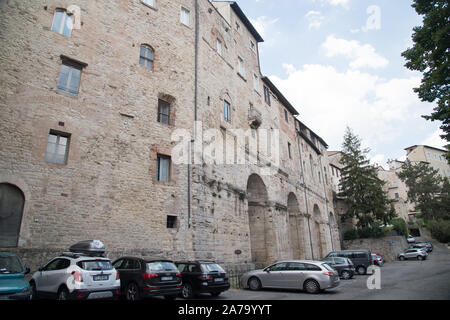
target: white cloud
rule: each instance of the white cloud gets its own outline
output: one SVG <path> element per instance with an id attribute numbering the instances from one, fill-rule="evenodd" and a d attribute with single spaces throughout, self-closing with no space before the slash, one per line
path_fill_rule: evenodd
<path id="1" fill-rule="evenodd" d="M 298 108 L 300 115 L 299 119 L 304 122 L 330 145 L 330 149 L 340 149 L 346 126 L 350 126 L 363 140 L 363 147 L 368 147 L 375 153 L 377 161 L 381 162 L 381 154 L 380 149 L 385 149 L 386 144 L 399 143 L 399 139 L 411 138 L 416 132 L 418 127 L 423 127 L 425 122 L 420 116 L 432 109 L 431 104 L 421 104 L 412 89 L 420 84 L 420 77 L 413 76 L 404 78 L 384 79 L 378 76 L 352 69 L 342 72 L 337 71 L 334 67 L 314 64 L 310 65 L 303 65 L 299 70 L 287 63 L 282 66 L 286 71 L 286 77 L 282 78 L 274 76 L 270 78 L 293 105 Z M 385 155 L 385 160 L 393 155 Z"/>
<path id="2" fill-rule="evenodd" d="M 336 38 L 334 35 L 329 35 L 322 45 L 323 48 L 327 57 L 343 56 L 351 60 L 349 66 L 354 69 L 365 67 L 372 68 L 383 68 L 390 64 L 388 60 L 380 55 L 375 51 L 374 47 L 369 44 L 361 44 L 355 40 L 349 40 Z"/>
<path id="3" fill-rule="evenodd" d="M 444 133 L 442 129 L 438 129 L 430 135 L 420 143 L 420 144 L 438 148 L 445 149 L 445 146 L 448 144 L 439 136 L 444 135 Z"/>
<path id="4" fill-rule="evenodd" d="M 255 19 L 249 18 L 249 19 L 252 24 L 261 35 L 263 37 L 267 36 L 268 33 L 272 26 L 279 20 L 278 18 L 272 19 L 269 18 L 265 16 L 261 16 Z"/>
<path id="5" fill-rule="evenodd" d="M 323 4 L 330 4 L 328 5 L 338 6 L 338 5 L 342 6 L 346 8 L 348 8 L 348 5 L 350 0 L 312 0 L 315 2 L 321 2 Z"/>
<path id="6" fill-rule="evenodd" d="M 310 29 L 314 28 L 316 29 L 320 28 L 320 27 L 323 22 L 325 18 L 324 17 L 319 11 L 315 11 L 311 10 L 305 16 L 307 19 L 309 23 L 308 28 Z"/>

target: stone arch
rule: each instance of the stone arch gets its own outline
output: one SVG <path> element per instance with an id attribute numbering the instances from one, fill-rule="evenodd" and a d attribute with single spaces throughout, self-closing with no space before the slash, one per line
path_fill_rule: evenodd
<path id="1" fill-rule="evenodd" d="M 313 245 L 314 249 L 313 256 L 314 259 L 319 259 L 323 258 L 326 253 L 323 251 L 325 251 L 323 243 L 323 238 L 321 213 L 318 205 L 316 203 L 313 208 L 314 225 L 314 229 L 312 237 L 313 239 Z"/>
<path id="2" fill-rule="evenodd" d="M 288 228 L 290 245 L 292 252 L 292 259 L 302 259 L 304 256 L 303 247 L 304 249 L 303 238 L 303 234 L 302 232 L 303 228 L 302 217 L 300 212 L 299 205 L 297 198 L 295 194 L 291 192 L 288 196 Z"/>
<path id="3" fill-rule="evenodd" d="M 248 179 L 247 185 L 248 207 L 250 241 L 252 261 L 256 267 L 261 267 L 270 263 L 272 259 L 273 254 L 271 250 L 275 244 L 275 237 L 273 227 L 271 221 L 269 221 L 269 205 L 267 189 L 265 184 L 260 176 L 256 174 L 252 174 Z"/>
<path id="4" fill-rule="evenodd" d="M 25 195 L 22 190 L 15 185 L 8 183 L 0 183 L 0 247 L 17 247 L 18 245 L 25 204 Z"/>

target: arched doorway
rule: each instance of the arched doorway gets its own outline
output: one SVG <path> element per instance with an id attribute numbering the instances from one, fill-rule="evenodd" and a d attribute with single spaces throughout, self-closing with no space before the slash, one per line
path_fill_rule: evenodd
<path id="1" fill-rule="evenodd" d="M 0 247 L 17 247 L 22 219 L 25 200 L 23 192 L 14 185 L 6 183 L 0 183 Z"/>
<path id="2" fill-rule="evenodd" d="M 313 255 L 314 259 L 320 259 L 324 257 L 323 241 L 322 238 L 323 237 L 321 227 L 321 213 L 319 208 L 317 204 L 315 204 L 314 207 L 313 211 L 314 221 L 313 242 L 314 251 Z"/>
<path id="3" fill-rule="evenodd" d="M 248 205 L 250 240 L 252 260 L 255 264 L 257 268 L 264 266 L 271 262 L 270 248 L 274 246 L 274 236 L 272 224 L 269 220 L 268 212 L 269 210 L 267 189 L 261 177 L 255 174 L 253 174 L 249 177 L 247 185 Z"/>
<path id="4" fill-rule="evenodd" d="M 292 251 L 292 259 L 302 259 L 304 255 L 303 251 L 302 222 L 302 218 L 300 214 L 299 206 L 296 195 L 294 193 L 290 193 L 288 197 L 288 214 L 289 236 L 290 244 Z"/>

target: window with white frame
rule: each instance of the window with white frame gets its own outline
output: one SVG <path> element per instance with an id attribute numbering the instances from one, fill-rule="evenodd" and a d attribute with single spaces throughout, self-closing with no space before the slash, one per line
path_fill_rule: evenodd
<path id="1" fill-rule="evenodd" d="M 181 7 L 180 14 L 180 22 L 187 26 L 190 26 L 190 10 L 184 7 Z"/>
<path id="2" fill-rule="evenodd" d="M 69 148 L 70 134 L 66 133 L 58 132 L 50 130 L 47 143 L 45 157 L 45 161 L 49 163 L 62 164 L 67 164 L 68 148 Z"/>
<path id="3" fill-rule="evenodd" d="M 230 103 L 225 100 L 224 101 L 224 120 L 228 122 L 231 122 L 231 112 Z"/>
<path id="4" fill-rule="evenodd" d="M 63 59 L 60 70 L 57 87 L 58 90 L 67 93 L 71 95 L 77 95 L 79 91 L 80 82 L 83 65 L 71 60 Z"/>
<path id="5" fill-rule="evenodd" d="M 238 57 L 238 71 L 241 76 L 244 76 L 245 70 L 244 66 L 244 62 L 242 58 L 240 57 Z"/>
<path id="6" fill-rule="evenodd" d="M 170 171 L 171 157 L 169 156 L 162 155 L 158 154 L 157 157 L 157 178 L 156 176 L 157 181 L 165 182 L 169 182 L 170 178 Z"/>
<path id="7" fill-rule="evenodd" d="M 155 6 L 155 0 L 141 0 L 142 3 L 152 8 L 156 7 Z"/>
<path id="8" fill-rule="evenodd" d="M 54 16 L 52 25 L 51 30 L 65 36 L 71 36 L 71 34 L 73 27 L 74 23 L 74 19 L 73 15 L 69 14 L 65 9 L 56 9 Z"/>
<path id="9" fill-rule="evenodd" d="M 222 56 L 222 42 L 218 39 L 217 38 L 216 45 L 217 53 Z"/>
<path id="10" fill-rule="evenodd" d="M 140 57 L 139 64 L 146 67 L 151 70 L 153 70 L 154 54 L 154 50 L 148 45 L 143 44 L 140 48 Z"/>
<path id="11" fill-rule="evenodd" d="M 253 80 L 254 88 L 258 93 L 259 90 L 259 78 L 255 73 L 253 76 Z"/>

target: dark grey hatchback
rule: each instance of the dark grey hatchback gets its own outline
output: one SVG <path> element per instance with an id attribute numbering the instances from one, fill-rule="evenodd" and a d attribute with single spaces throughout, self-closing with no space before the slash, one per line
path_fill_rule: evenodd
<path id="1" fill-rule="evenodd" d="M 121 291 L 121 295 L 128 300 L 138 300 L 144 297 L 159 296 L 163 296 L 167 299 L 175 299 L 181 293 L 182 281 L 182 277 L 174 263 L 170 260 L 153 257 L 123 257 L 113 262 L 113 266 L 120 273 Z"/>
<path id="2" fill-rule="evenodd" d="M 355 269 L 354 265 L 350 259 L 341 257 L 328 257 L 330 258 L 325 258 L 321 260 L 329 265 L 339 273 L 340 278 L 347 280 L 353 278 L 353 277 L 355 273 Z"/>

